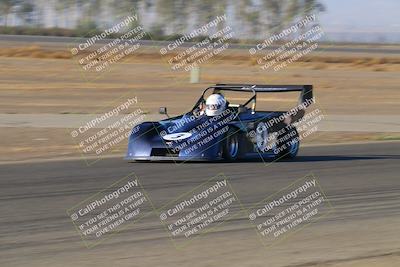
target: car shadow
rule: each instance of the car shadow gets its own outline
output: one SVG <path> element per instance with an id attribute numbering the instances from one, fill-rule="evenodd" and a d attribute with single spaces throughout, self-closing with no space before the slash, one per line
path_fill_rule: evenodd
<path id="1" fill-rule="evenodd" d="M 365 160 L 390 159 L 400 159 L 400 155 L 376 155 L 356 156 L 330 155 L 328 156 L 298 156 L 293 159 L 278 159 L 278 160 L 271 158 L 266 158 L 262 159 L 261 157 L 248 159 L 243 159 L 235 161 L 227 161 L 223 160 L 215 161 L 176 161 L 170 160 L 154 161 L 148 162 L 150 161 L 138 161 L 135 163 L 154 163 L 169 164 L 173 163 L 178 165 L 185 164 L 210 164 L 233 163 L 259 163 L 266 162 L 264 163 L 283 162 L 319 162 L 342 161 Z"/>
<path id="2" fill-rule="evenodd" d="M 193 162 L 188 161 L 184 163 L 186 164 L 188 163 L 192 164 L 211 163 L 215 164 L 222 163 L 252 163 L 263 162 L 267 163 L 280 162 L 320 162 L 343 161 L 366 160 L 389 159 L 400 159 L 400 155 L 377 155 L 355 156 L 331 155 L 327 156 L 298 156 L 293 159 L 279 159 L 277 160 L 273 158 L 266 158 L 262 159 L 261 157 L 249 159 L 244 159 L 232 162 L 232 161 L 198 162 Z"/>
<path id="3" fill-rule="evenodd" d="M 297 156 L 296 158 L 292 159 L 277 159 L 279 160 L 273 159 L 264 159 L 258 158 L 260 159 L 243 160 L 239 162 L 276 162 L 274 161 L 281 162 L 317 162 L 340 161 L 345 161 L 362 160 L 366 160 L 389 159 L 400 159 L 400 155 L 376 155 L 356 156 L 352 156 L 334 155 L 331 155 L 327 156 Z"/>

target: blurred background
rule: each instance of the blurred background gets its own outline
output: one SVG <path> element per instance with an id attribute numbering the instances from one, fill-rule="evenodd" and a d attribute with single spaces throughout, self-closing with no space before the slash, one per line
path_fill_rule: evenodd
<path id="1" fill-rule="evenodd" d="M 400 24 L 395 13 L 399 8 L 399 2 L 394 0 L 379 1 L 345 0 L 243 0 L 202 1 L 182 0 L 51 0 L 0 0 L 0 7 L 1 25 L 0 33 L 9 34 L 23 34 L 73 36 L 86 36 L 89 31 L 95 32 L 107 28 L 116 23 L 123 17 L 129 14 L 136 13 L 140 15 L 140 22 L 151 35 L 155 39 L 159 40 L 186 33 L 197 26 L 205 24 L 213 18 L 224 13 L 228 16 L 226 23 L 230 25 L 238 35 L 236 38 L 241 40 L 252 39 L 263 39 L 265 35 L 281 31 L 300 17 L 310 14 L 318 14 L 318 21 L 329 35 L 330 40 L 337 42 L 355 42 L 396 43 L 400 42 Z"/>

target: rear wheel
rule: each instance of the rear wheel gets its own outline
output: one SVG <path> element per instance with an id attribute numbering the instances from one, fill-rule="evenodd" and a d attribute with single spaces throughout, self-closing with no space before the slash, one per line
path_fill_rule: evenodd
<path id="1" fill-rule="evenodd" d="M 227 133 L 227 137 L 224 142 L 223 147 L 223 158 L 229 161 L 233 161 L 237 160 L 240 154 L 240 133 L 236 131 L 239 131 L 237 130 L 232 128 L 230 129 L 229 129 Z"/>
<path id="2" fill-rule="evenodd" d="M 291 159 L 296 157 L 298 153 L 300 144 L 299 136 L 297 131 L 295 127 L 291 126 L 286 127 L 286 131 L 282 134 L 278 136 L 278 149 L 277 158 L 282 158 Z"/>

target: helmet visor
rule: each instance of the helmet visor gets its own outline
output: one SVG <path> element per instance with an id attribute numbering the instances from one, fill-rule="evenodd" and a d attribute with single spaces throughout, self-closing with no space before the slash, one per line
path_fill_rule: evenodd
<path id="1" fill-rule="evenodd" d="M 221 108 L 221 104 L 207 104 L 206 107 L 208 110 L 219 110 Z"/>

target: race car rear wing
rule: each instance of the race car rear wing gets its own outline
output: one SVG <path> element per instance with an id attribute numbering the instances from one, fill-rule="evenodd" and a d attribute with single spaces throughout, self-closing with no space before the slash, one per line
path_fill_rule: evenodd
<path id="1" fill-rule="evenodd" d="M 313 98 L 313 85 L 263 85 L 241 84 L 218 84 L 209 88 L 214 88 L 214 94 L 222 90 L 238 91 L 253 92 L 254 96 L 253 96 L 256 101 L 256 93 L 275 92 L 287 92 L 300 91 L 301 93 L 299 99 L 299 104 L 305 104 L 307 107 Z M 251 99 L 244 104 L 246 105 L 254 99 Z"/>

